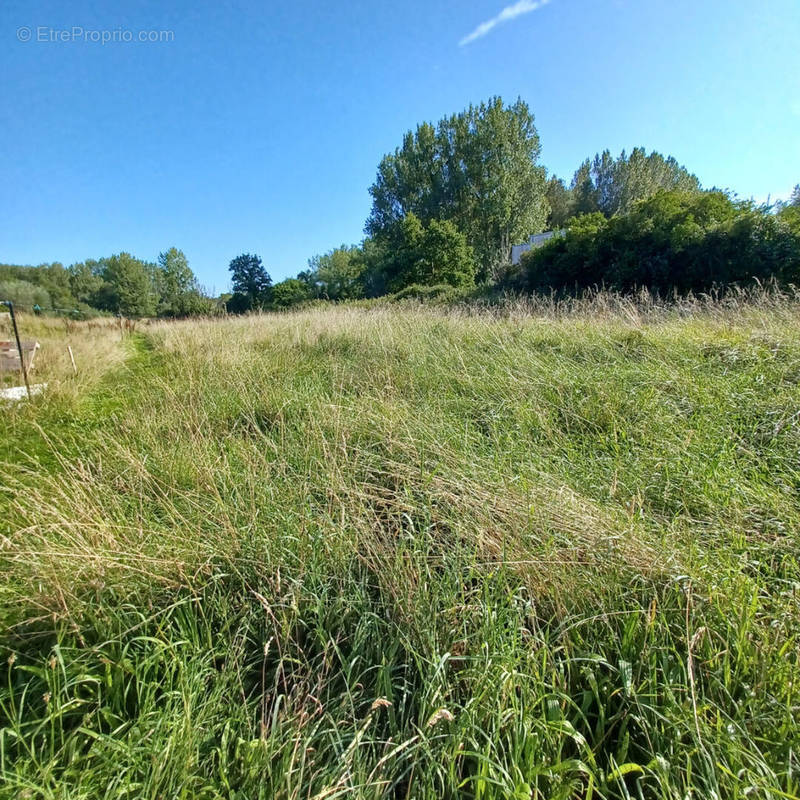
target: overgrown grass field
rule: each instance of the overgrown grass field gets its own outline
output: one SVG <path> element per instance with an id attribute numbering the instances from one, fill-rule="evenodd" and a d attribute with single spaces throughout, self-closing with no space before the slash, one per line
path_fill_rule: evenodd
<path id="1" fill-rule="evenodd" d="M 235 319 L 151 324 L 124 338 L 114 326 L 66 330 L 78 353 L 79 377 L 70 377 L 68 363 L 40 354 L 50 390 L 31 404 L 2 407 L 0 513 L 0 796 L 11 798 L 558 798 L 791 798 L 800 796 L 800 566 L 800 303 L 774 293 L 755 300 L 663 308 L 601 297 L 565 310 L 554 303 L 495 310 L 344 306 Z M 53 327 L 50 353 L 67 340 Z"/>

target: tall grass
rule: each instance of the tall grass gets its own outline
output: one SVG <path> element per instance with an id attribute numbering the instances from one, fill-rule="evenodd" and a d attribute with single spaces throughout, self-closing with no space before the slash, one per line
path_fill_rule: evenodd
<path id="1" fill-rule="evenodd" d="M 152 325 L 126 342 L 128 360 L 76 392 L 65 383 L 36 403 L 9 411 L 3 471 L 0 607 L 6 674 L 0 684 L 0 793 L 9 797 L 441 798 L 798 797 L 798 681 L 800 308 L 792 297 L 771 294 L 721 303 L 705 298 L 680 307 L 603 295 L 576 304 L 453 309 L 331 307 L 290 314 Z"/>
<path id="2" fill-rule="evenodd" d="M 100 318 L 88 321 L 75 321 L 63 318 L 42 317 L 16 312 L 20 337 L 24 341 L 29 340 L 38 341 L 41 346 L 35 357 L 30 377 L 31 382 L 47 382 L 58 388 L 61 396 L 68 392 L 78 397 L 102 374 L 121 364 L 126 352 L 123 334 L 118 321 L 110 318 Z M 0 385 L 21 384 L 22 376 L 15 372 L 0 373 Z M 14 335 L 9 319 L 4 319 L 0 324 L 0 339 L 13 341 Z M 72 347 L 72 359 L 67 348 Z"/>

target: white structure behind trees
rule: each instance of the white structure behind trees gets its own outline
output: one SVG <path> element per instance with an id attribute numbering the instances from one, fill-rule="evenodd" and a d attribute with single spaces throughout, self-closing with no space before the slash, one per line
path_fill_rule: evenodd
<path id="1" fill-rule="evenodd" d="M 512 246 L 511 260 L 513 265 L 519 264 L 522 254 L 530 250 L 541 246 L 547 241 L 557 236 L 564 236 L 564 230 L 550 231 L 532 235 L 526 243 Z"/>

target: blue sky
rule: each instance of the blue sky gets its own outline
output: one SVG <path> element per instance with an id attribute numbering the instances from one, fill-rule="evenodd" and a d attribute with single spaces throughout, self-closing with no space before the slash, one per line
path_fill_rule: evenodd
<path id="1" fill-rule="evenodd" d="M 0 263 L 72 262 L 126 250 L 151 261 L 172 245 L 183 249 L 204 285 L 219 292 L 228 286 L 227 262 L 241 252 L 258 252 L 275 280 L 297 273 L 313 254 L 359 240 L 370 205 L 368 191 L 381 156 L 397 147 L 405 130 L 498 94 L 510 101 L 521 95 L 535 113 L 548 171 L 568 178 L 582 159 L 608 146 L 613 152 L 639 145 L 674 155 L 710 186 L 729 187 L 745 197 L 785 196 L 800 178 L 800 0 L 519 0 L 431 0 L 273 3 L 133 0 L 54 2 L 3 0 L 0 14 Z M 154 30 L 171 32 L 171 42 L 101 42 L 91 39 Z"/>

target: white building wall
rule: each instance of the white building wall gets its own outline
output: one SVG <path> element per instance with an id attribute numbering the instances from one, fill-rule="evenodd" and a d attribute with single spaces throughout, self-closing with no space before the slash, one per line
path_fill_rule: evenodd
<path id="1" fill-rule="evenodd" d="M 564 231 L 550 231 L 532 235 L 526 243 L 512 246 L 511 260 L 513 265 L 518 265 L 522 254 L 532 249 L 540 246 L 553 237 L 563 235 Z"/>

